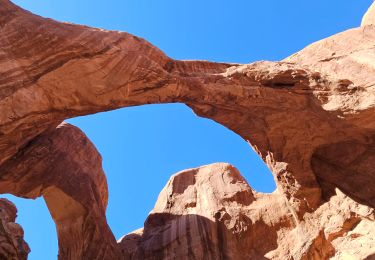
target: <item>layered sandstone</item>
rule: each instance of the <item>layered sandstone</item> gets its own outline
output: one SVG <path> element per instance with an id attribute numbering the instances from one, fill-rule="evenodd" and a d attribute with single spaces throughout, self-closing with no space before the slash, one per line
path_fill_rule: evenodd
<path id="1" fill-rule="evenodd" d="M 28 198 L 44 196 L 59 231 L 59 259 L 91 259 L 152 258 L 156 249 L 158 258 L 199 257 L 206 253 L 213 259 L 249 257 L 279 259 L 321 259 L 346 256 L 371 257 L 374 237 L 375 175 L 375 27 L 372 23 L 371 8 L 360 26 L 316 43 L 281 62 L 261 62 L 245 65 L 215 63 L 203 61 L 178 61 L 170 58 L 146 41 L 129 34 L 58 22 L 36 16 L 17 7 L 7 0 L 0 0 L 0 174 L 0 191 Z M 172 194 L 167 198 L 159 198 L 156 207 L 146 222 L 144 230 L 128 236 L 117 246 L 105 220 L 107 189 L 99 155 L 93 146 L 79 130 L 69 125 L 59 125 L 64 119 L 128 106 L 172 102 L 185 103 L 200 116 L 210 118 L 232 130 L 248 141 L 269 167 L 274 175 L 278 190 L 271 195 L 257 194 L 250 189 L 236 170 L 227 165 L 209 166 L 180 173 L 172 178 L 162 194 Z M 186 240 L 194 237 L 203 239 L 196 247 Z M 208 197 L 203 192 L 204 188 L 210 190 L 213 195 Z M 158 231 L 165 241 L 153 237 Z M 199 208 L 202 200 L 206 200 L 204 208 Z M 225 176 L 221 181 L 218 175 Z"/>

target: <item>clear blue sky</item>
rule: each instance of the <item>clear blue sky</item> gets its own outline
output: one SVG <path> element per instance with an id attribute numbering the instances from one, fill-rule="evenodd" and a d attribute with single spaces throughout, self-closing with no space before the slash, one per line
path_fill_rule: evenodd
<path id="1" fill-rule="evenodd" d="M 16 0 L 15 3 L 37 14 L 58 20 L 129 32 L 147 39 L 170 56 L 177 59 L 202 59 L 207 60 L 246 63 L 258 60 L 280 60 L 299 50 L 313 42 L 336 33 L 359 25 L 362 16 L 373 0 L 316 0 L 312 1 L 290 0 L 286 1 L 274 0 L 251 1 L 247 0 L 228 1 L 198 0 L 181 1 L 171 0 L 109 0 L 105 1 L 93 0 L 38 1 Z M 142 226 L 159 193 L 171 175 L 177 171 L 215 162 L 230 162 L 238 168 L 256 191 L 271 192 L 275 187 L 271 174 L 262 162 L 239 136 L 210 120 L 198 118 L 185 105 L 171 104 L 169 105 L 153 105 L 129 108 L 69 120 L 69 122 L 80 127 L 95 144 L 103 157 L 103 165 L 108 179 L 109 191 L 108 222 L 117 238 Z M 57 251 L 57 239 L 54 225 L 42 198 L 35 201 L 19 199 L 8 196 L 17 205 L 19 212 L 18 222 L 24 227 L 26 240 L 32 249 L 29 259 L 35 260 L 56 259 Z"/>

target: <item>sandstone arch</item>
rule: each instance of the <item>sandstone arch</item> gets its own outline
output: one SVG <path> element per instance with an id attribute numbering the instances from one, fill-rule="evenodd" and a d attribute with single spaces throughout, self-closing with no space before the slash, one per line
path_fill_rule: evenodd
<path id="1" fill-rule="evenodd" d="M 7 0 L 0 0 L 0 151 L 2 155 L 0 159 L 0 190 L 11 192 L 20 196 L 39 196 L 41 189 L 26 189 L 14 176 L 22 156 L 43 138 L 49 140 L 59 132 L 56 127 L 66 118 L 124 107 L 154 103 L 179 102 L 187 104 L 200 116 L 210 118 L 234 131 L 250 142 L 272 171 L 277 181 L 276 204 L 285 206 L 287 212 L 277 213 L 289 219 L 279 229 L 306 232 L 305 242 L 297 252 L 291 254 L 296 258 L 325 256 L 323 251 L 310 255 L 322 243 L 328 248 L 339 248 L 334 239 L 321 230 L 324 226 L 315 226 L 314 221 L 322 216 L 325 209 L 340 208 L 338 200 L 343 202 L 344 219 L 355 219 L 373 228 L 373 200 L 374 174 L 372 160 L 361 163 L 356 180 L 369 191 L 363 195 L 346 182 L 332 181 L 330 177 L 326 178 L 321 160 L 343 164 L 341 150 L 335 144 L 356 143 L 368 158 L 372 158 L 374 153 L 375 105 L 375 69 L 374 64 L 375 26 L 365 23 L 360 27 L 344 32 L 314 44 L 281 62 L 259 62 L 247 65 L 214 63 L 202 61 L 179 61 L 171 59 L 143 39 L 124 33 L 101 30 L 78 25 L 62 23 L 36 16 L 17 7 Z M 97 197 L 93 202 L 101 215 L 103 210 L 102 196 Z M 118 254 L 118 250 L 113 242 L 109 242 L 108 257 Z M 355 229 L 357 225 L 346 225 L 344 220 L 339 234 Z M 51 207 L 52 214 L 56 210 L 55 221 L 59 222 L 62 212 Z M 70 258 L 64 252 L 65 241 L 60 247 L 61 258 Z M 76 254 L 88 254 L 94 252 L 89 246 Z M 49 198 L 63 195 L 60 191 L 54 189 Z M 30 158 L 25 157 L 25 168 L 31 167 Z M 107 231 L 104 216 L 100 225 Z M 272 252 L 269 257 L 280 257 L 277 252 Z M 82 213 L 78 206 L 71 211 Z M 28 172 L 23 172 L 18 178 L 22 179 Z M 44 170 L 40 172 L 44 177 L 48 173 Z M 84 197 L 76 197 L 82 204 Z M 37 149 L 45 149 L 46 144 Z M 101 171 L 97 164 L 96 171 Z"/>

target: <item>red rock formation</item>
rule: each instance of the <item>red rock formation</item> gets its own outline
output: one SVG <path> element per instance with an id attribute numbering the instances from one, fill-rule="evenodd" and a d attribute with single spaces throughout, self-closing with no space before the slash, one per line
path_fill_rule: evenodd
<path id="1" fill-rule="evenodd" d="M 44 196 L 59 230 L 60 259 L 119 259 L 119 250 L 105 221 L 106 189 L 104 176 L 95 149 L 79 131 L 71 127 L 55 128 L 66 118 L 129 106 L 156 103 L 182 102 L 191 107 L 198 115 L 212 119 L 234 131 L 247 140 L 265 161 L 275 176 L 277 191 L 271 195 L 254 195 L 230 166 L 212 166 L 213 169 L 192 170 L 192 177 L 182 173 L 173 178 L 181 179 L 181 186 L 172 197 L 157 203 L 174 203 L 171 212 L 158 206 L 147 221 L 144 231 L 127 237 L 120 245 L 126 256 L 151 258 L 154 251 L 165 257 L 173 253 L 182 257 L 200 256 L 208 250 L 211 258 L 245 256 L 274 258 L 319 259 L 333 256 L 339 259 L 343 254 L 365 257 L 372 254 L 374 231 L 375 184 L 374 180 L 375 134 L 375 27 L 371 21 L 371 9 L 364 20 L 362 27 L 349 30 L 316 43 L 281 62 L 260 62 L 247 65 L 223 64 L 199 61 L 180 61 L 172 60 L 146 41 L 126 33 L 108 31 L 54 21 L 36 16 L 17 7 L 7 0 L 0 0 L 0 152 L 0 191 L 26 197 Z M 214 190 L 227 189 L 235 193 L 241 191 L 232 202 L 241 205 L 236 207 L 225 200 L 228 194 L 218 193 L 207 202 L 209 214 L 196 209 L 190 193 L 185 194 L 185 184 L 198 190 L 204 186 Z M 190 237 L 206 238 L 204 234 L 214 239 L 208 244 L 202 241 L 193 253 L 187 250 L 193 246 L 186 239 Z M 225 181 L 219 182 L 211 170 L 242 184 L 236 187 Z M 167 237 L 168 245 L 152 237 L 158 228 Z M 233 227 L 237 222 L 250 227 L 233 234 Z M 183 222 L 184 230 L 195 234 L 171 233 Z M 229 217 L 225 214 L 215 217 L 216 206 L 223 206 Z M 179 235 L 185 236 L 184 247 L 176 248 Z M 263 246 L 259 245 L 258 236 L 270 240 Z M 170 230 L 163 231 L 163 224 L 169 225 Z M 356 245 L 361 245 L 360 249 L 350 250 Z M 191 184 L 195 180 L 202 180 L 205 184 L 198 182 Z M 197 212 L 190 216 L 190 209 Z"/>
<path id="2" fill-rule="evenodd" d="M 21 226 L 15 223 L 17 212 L 15 205 L 6 199 L 0 199 L 0 259 L 19 260 L 27 259 L 27 256 L 30 250 L 27 244 L 23 239 L 24 234 Z"/>
<path id="3" fill-rule="evenodd" d="M 251 219 L 250 208 L 262 206 L 256 200 L 254 193 L 246 182 L 235 168 L 226 164 L 216 164 L 194 169 L 186 170 L 172 176 L 165 188 L 161 192 L 155 207 L 146 220 L 144 229 L 134 234 L 128 235 L 121 239 L 120 246 L 123 246 L 124 254 L 131 259 L 236 259 L 258 259 L 276 247 L 276 231 L 270 232 L 268 224 L 273 222 L 280 223 L 279 214 L 274 215 L 275 219 L 266 218 L 262 219 L 258 215 Z M 266 241 L 257 239 L 257 237 L 266 234 L 273 238 Z M 129 247 L 129 242 L 136 239 L 137 243 L 132 243 L 133 247 Z M 284 225 L 290 226 L 289 220 L 285 219 Z M 256 216 L 261 212 L 256 209 Z M 280 210 L 287 213 L 281 206 Z"/>
<path id="4" fill-rule="evenodd" d="M 79 129 L 68 124 L 63 124 L 54 129 L 47 131 L 35 138 L 14 157 L 3 164 L 0 170 L 0 192 L 13 194 L 20 197 L 33 199 L 42 196 L 45 200 L 51 214 L 56 224 L 59 242 L 59 259 L 117 259 L 121 257 L 118 253 L 116 241 L 106 222 L 105 213 L 108 194 L 106 179 L 101 166 L 101 158 L 94 146 Z"/>
<path id="5" fill-rule="evenodd" d="M 127 235 L 120 240 L 119 244 L 128 259 L 253 259 L 327 259 L 331 257 L 339 260 L 344 255 L 362 259 L 375 252 L 375 230 L 373 210 L 352 200 L 339 191 L 313 213 L 306 213 L 301 221 L 293 216 L 284 198 L 277 192 L 270 194 L 263 194 L 254 192 L 239 173 L 233 166 L 221 163 L 183 171 L 173 176 L 160 194 L 157 203 L 147 219 L 144 228 Z"/>

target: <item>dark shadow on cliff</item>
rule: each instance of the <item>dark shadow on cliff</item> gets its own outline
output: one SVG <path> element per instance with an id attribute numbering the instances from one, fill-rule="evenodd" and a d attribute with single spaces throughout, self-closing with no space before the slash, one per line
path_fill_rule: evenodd
<path id="1" fill-rule="evenodd" d="M 312 157 L 312 167 L 319 183 L 321 186 L 324 198 L 327 200 L 336 193 L 334 188 L 338 188 L 349 197 L 361 204 L 374 208 L 375 206 L 375 149 L 374 140 L 372 137 L 368 142 L 360 141 L 354 139 L 332 144 L 324 145 L 316 150 Z"/>
<path id="2" fill-rule="evenodd" d="M 232 217 L 232 221 L 236 222 L 232 229 L 227 227 L 231 217 L 226 213 L 218 212 L 215 216 L 215 222 L 203 216 L 193 214 L 183 215 L 177 215 L 166 213 L 151 213 L 145 222 L 143 233 L 137 232 L 125 236 L 119 243 L 121 249 L 126 259 L 137 260 L 146 259 L 151 260 L 174 259 L 220 260 L 231 259 L 243 260 L 254 259 L 269 259 L 263 256 L 268 252 L 277 248 L 277 235 L 276 230 L 265 224 L 262 220 L 252 223 L 251 219 L 246 216 L 241 214 L 236 217 Z"/>

